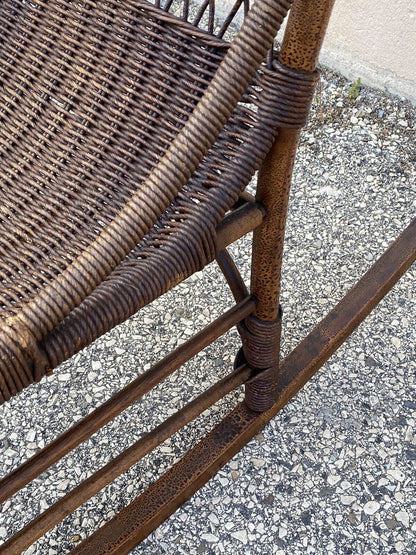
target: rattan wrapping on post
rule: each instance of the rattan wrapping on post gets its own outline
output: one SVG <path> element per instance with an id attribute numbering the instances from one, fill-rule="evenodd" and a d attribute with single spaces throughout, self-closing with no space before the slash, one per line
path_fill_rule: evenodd
<path id="1" fill-rule="evenodd" d="M 298 129 L 303 127 L 306 123 L 313 97 L 316 85 L 319 80 L 319 70 L 310 73 L 299 71 L 285 66 L 276 60 L 273 65 L 274 71 L 267 72 L 264 76 L 263 84 L 270 93 L 275 96 L 275 101 L 273 107 L 273 112 L 276 126 L 291 129 Z"/>

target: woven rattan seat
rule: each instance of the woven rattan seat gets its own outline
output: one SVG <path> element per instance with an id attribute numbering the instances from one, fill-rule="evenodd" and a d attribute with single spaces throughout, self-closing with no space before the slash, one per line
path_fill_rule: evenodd
<path id="1" fill-rule="evenodd" d="M 87 4 L 83 13 L 68 9 L 68 1 L 30 4 L 3 3 L 1 17 L 4 46 L 2 53 L 1 176 L 2 180 L 1 285 L 2 319 L 6 321 L 65 269 L 114 217 L 155 166 L 194 108 L 227 50 L 227 42 L 202 31 L 195 36 L 195 28 L 145 2 L 115 2 Z M 156 224 L 122 264 L 63 325 L 66 331 L 55 330 L 41 345 L 45 367 L 32 360 L 24 372 L 3 370 L 2 397 L 6 399 L 36 378 L 130 315 L 178 282 L 203 267 L 215 257 L 214 228 L 233 204 L 271 145 L 275 125 L 260 87 L 251 87 L 190 181 L 174 199 L 167 211 L 161 213 Z M 143 192 L 140 199 L 144 206 L 157 202 L 156 197 Z"/>
<path id="2" fill-rule="evenodd" d="M 202 0 L 196 7 L 187 1 L 131 0 L 2 0 L 0 10 L 0 404 L 42 378 L 69 357 L 217 258 L 236 301 L 236 306 L 101 407 L 0 483 L 0 501 L 9 497 L 235 324 L 243 341 L 233 372 L 136 444 L 134 449 L 110 463 L 106 471 L 89 479 L 0 548 L 3 553 L 18 553 L 124 470 L 145 455 L 157 437 L 158 444 L 234 388 L 246 382 L 246 400 L 160 481 L 110 524 L 76 552 L 124 554 L 199 487 L 289 400 L 344 340 L 416 258 L 414 222 L 367 275 L 279 367 L 280 308 L 279 303 L 281 257 L 291 174 L 300 129 L 306 120 L 318 74 L 316 64 L 333 0 L 294 0 L 279 0 L 237 1 L 220 24 L 215 16 L 215 0 Z M 254 228 L 251 294 L 247 290 L 225 247 Z M 275 36 L 290 7 L 290 17 L 280 53 L 273 50 Z M 256 198 L 243 191 L 256 171 L 260 170 Z M 230 29 L 242 11 L 246 17 L 234 40 L 227 40 Z"/>

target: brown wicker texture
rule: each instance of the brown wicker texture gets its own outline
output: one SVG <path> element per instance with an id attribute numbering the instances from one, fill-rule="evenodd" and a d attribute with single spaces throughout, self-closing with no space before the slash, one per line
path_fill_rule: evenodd
<path id="1" fill-rule="evenodd" d="M 72 2 L 63 0 L 25 2 L 6 0 L 0 4 L 0 203 L 1 303 L 0 352 L 0 398 L 2 402 L 42 376 L 73 353 L 215 258 L 215 227 L 234 202 L 269 149 L 277 123 L 273 113 L 277 95 L 264 77 L 274 72 L 263 66 L 247 90 L 247 86 L 265 55 L 290 3 L 268 0 L 254 6 L 233 45 L 186 22 L 188 8 L 185 2 L 182 20 L 142 0 Z M 213 2 L 204 2 L 196 21 L 214 31 Z M 209 15 L 202 15 L 204 5 Z M 225 62 L 217 69 L 228 51 Z"/>

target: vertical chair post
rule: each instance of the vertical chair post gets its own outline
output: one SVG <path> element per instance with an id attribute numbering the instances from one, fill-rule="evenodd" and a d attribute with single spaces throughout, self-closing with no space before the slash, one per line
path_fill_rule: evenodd
<path id="1" fill-rule="evenodd" d="M 266 410 L 277 400 L 277 380 L 280 345 L 281 311 L 279 304 L 283 247 L 291 178 L 300 130 L 306 121 L 317 79 L 316 65 L 334 0 L 294 0 L 276 67 L 275 76 L 279 102 L 277 107 L 278 135 L 259 172 L 256 199 L 264 205 L 267 212 L 262 225 L 254 231 L 252 261 L 251 289 L 258 302 L 255 310 L 240 327 L 243 343 L 244 357 L 251 366 L 259 370 L 259 375 L 246 385 L 246 404 L 253 410 L 260 412 Z"/>

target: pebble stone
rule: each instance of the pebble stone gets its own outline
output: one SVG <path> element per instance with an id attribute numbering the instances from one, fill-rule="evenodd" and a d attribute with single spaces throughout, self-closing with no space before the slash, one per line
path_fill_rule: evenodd
<path id="1" fill-rule="evenodd" d="M 416 270 L 414 266 L 362 325 L 296 397 L 197 494 L 131 552 L 135 555 L 193 554 L 278 555 L 330 554 L 365 555 L 416 553 L 416 324 Z M 302 135 L 292 189 L 287 230 L 281 301 L 284 312 L 282 351 L 285 356 L 370 266 L 416 214 L 415 107 L 401 99 L 363 87 L 356 101 L 349 98 L 350 82 L 330 71 L 324 71 L 313 103 L 311 118 Z M 0 452 L 1 475 L 7 474 L 21 462 L 89 412 L 196 331 L 202 328 L 233 302 L 214 263 L 200 272 L 66 363 L 51 376 L 1 407 Z M 104 465 L 113 456 L 221 377 L 231 366 L 240 341 L 233 329 L 92 438 L 0 508 L 0 538 L 7 538 L 71 488 Z M 26 551 L 26 555 L 65 554 L 128 503 L 177 460 L 244 397 L 240 388 L 198 419 L 110 485 Z M 229 247 L 247 283 L 250 275 L 250 245 L 248 237 Z"/>
<path id="2" fill-rule="evenodd" d="M 244 529 L 231 533 L 231 537 L 232 537 L 240 541 L 241 543 L 246 544 L 248 540 L 247 531 Z"/>
<path id="3" fill-rule="evenodd" d="M 370 501 L 366 503 L 363 508 L 364 512 L 369 515 L 373 515 L 375 513 L 380 509 L 380 505 L 378 502 L 374 501 Z"/>
<path id="4" fill-rule="evenodd" d="M 395 514 L 397 521 L 401 523 L 407 528 L 409 527 L 410 519 L 409 514 L 405 511 L 400 511 Z"/>

